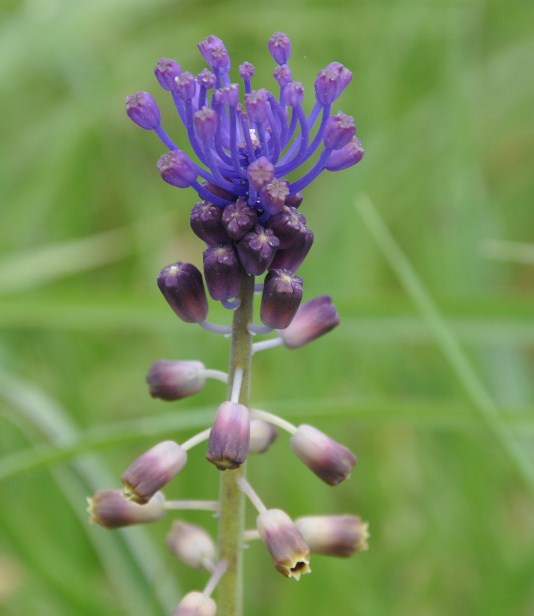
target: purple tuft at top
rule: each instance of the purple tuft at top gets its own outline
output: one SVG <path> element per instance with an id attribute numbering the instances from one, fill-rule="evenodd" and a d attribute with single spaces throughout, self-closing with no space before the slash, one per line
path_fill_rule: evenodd
<path id="1" fill-rule="evenodd" d="M 192 187 L 205 202 L 224 208 L 239 199 L 253 210 L 262 224 L 295 199 L 323 171 L 337 171 L 352 166 L 361 160 L 364 151 L 355 133 L 354 118 L 342 113 L 333 114 L 331 108 L 352 79 L 352 73 L 339 62 L 332 62 L 319 72 L 314 84 L 315 100 L 310 112 L 304 110 L 304 86 L 294 79 L 288 63 L 291 53 L 291 41 L 285 33 L 277 32 L 268 40 L 268 51 L 276 63 L 273 75 L 277 93 L 253 85 L 254 67 L 248 60 L 240 64 L 238 72 L 242 84 L 233 83 L 230 74 L 230 55 L 222 40 L 211 34 L 197 45 L 208 66 L 195 76 L 172 59 L 160 58 L 154 71 L 159 84 L 171 94 L 178 113 L 186 129 L 190 147 L 197 161 L 180 149 L 161 125 L 160 112 L 155 100 L 149 93 L 139 92 L 127 97 L 127 113 L 134 122 L 146 130 L 153 130 L 170 151 L 159 160 L 159 170 L 164 180 L 178 187 Z M 298 172 L 306 162 L 306 171 Z"/>

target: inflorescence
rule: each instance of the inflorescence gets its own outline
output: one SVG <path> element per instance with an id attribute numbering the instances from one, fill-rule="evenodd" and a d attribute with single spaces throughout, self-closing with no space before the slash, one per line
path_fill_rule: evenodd
<path id="1" fill-rule="evenodd" d="M 162 126 L 160 110 L 151 94 L 141 91 L 126 98 L 127 115 L 140 127 L 154 131 L 169 150 L 156 165 L 164 181 L 181 188 L 192 187 L 200 198 L 191 211 L 190 223 L 194 233 L 204 241 L 203 274 L 191 263 L 176 262 L 163 268 L 157 279 L 158 287 L 175 314 L 186 323 L 197 323 L 212 331 L 229 334 L 232 328 L 208 323 L 208 295 L 230 310 L 238 308 L 243 277 L 266 276 L 255 288 L 261 294 L 260 317 L 263 325 L 248 324 L 249 335 L 275 332 L 277 336 L 252 344 L 252 353 L 281 344 L 291 349 L 301 347 L 334 328 L 340 319 L 330 297 L 324 294 L 301 305 L 304 281 L 295 273 L 311 248 L 314 237 L 299 209 L 303 199 L 301 193 L 323 170 L 338 171 L 358 163 L 364 154 L 352 117 L 340 112 L 333 115 L 331 107 L 352 79 L 351 71 L 334 61 L 320 71 L 315 81 L 315 103 L 308 115 L 303 109 L 304 87 L 293 79 L 288 62 L 292 45 L 284 33 L 274 33 L 267 45 L 276 65 L 273 75 L 279 87 L 276 95 L 265 89 L 253 89 L 254 66 L 246 61 L 238 67 L 244 93 L 230 79 L 230 57 L 222 41 L 212 34 L 197 45 L 208 66 L 195 77 L 174 61 L 162 57 L 154 70 L 159 84 L 171 94 L 198 163 L 176 145 Z M 218 406 L 212 426 L 181 444 L 164 440 L 139 456 L 122 474 L 123 490 L 102 490 L 89 499 L 91 519 L 107 528 L 157 521 L 172 509 L 203 509 L 218 512 L 219 501 L 168 501 L 160 491 L 186 466 L 188 450 L 208 440 L 206 458 L 221 471 L 239 468 L 250 453 L 264 453 L 277 436 L 278 428 L 289 432 L 292 451 L 323 481 L 333 487 L 348 478 L 357 460 L 352 451 L 308 424 L 297 426 L 265 410 L 251 409 L 238 401 L 244 370 L 235 365 L 229 398 Z M 238 485 L 258 511 L 257 529 L 244 532 L 243 541 L 261 538 L 271 554 L 277 571 L 296 580 L 309 571 L 310 552 L 344 557 L 367 548 L 367 525 L 354 515 L 310 516 L 293 520 L 283 510 L 266 507 L 245 477 L 239 476 Z M 204 591 L 187 593 L 173 614 L 216 614 L 216 605 L 210 595 L 226 571 L 227 561 L 218 559 L 214 542 L 202 528 L 175 519 L 167 539 L 168 549 L 187 565 L 206 569 L 211 575 Z M 158 360 L 152 366 L 146 378 L 151 396 L 172 401 L 193 395 L 203 388 L 208 377 L 228 382 L 228 374 L 207 368 L 197 360 Z M 307 162 L 307 172 L 298 171 Z"/>

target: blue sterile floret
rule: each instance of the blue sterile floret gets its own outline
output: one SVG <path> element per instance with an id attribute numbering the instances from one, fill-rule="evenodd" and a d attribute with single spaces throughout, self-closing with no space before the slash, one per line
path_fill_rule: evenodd
<path id="1" fill-rule="evenodd" d="M 155 74 L 161 86 L 172 94 L 176 108 L 186 128 L 190 145 L 198 160 L 194 162 L 173 142 L 161 125 L 159 110 L 155 101 L 148 93 L 138 93 L 128 97 L 127 106 L 129 117 L 142 128 L 154 130 L 170 151 L 181 153 L 173 156 L 165 154 L 159 168 L 164 180 L 178 187 L 192 186 L 203 199 L 222 207 L 234 202 L 239 197 L 244 198 L 248 206 L 257 211 L 262 223 L 279 211 L 284 202 L 309 185 L 323 170 L 335 171 L 357 164 L 364 152 L 355 131 L 353 118 L 342 113 L 331 115 L 331 106 L 351 81 L 352 73 L 339 62 L 332 62 L 319 72 L 315 82 L 315 103 L 309 115 L 303 110 L 304 88 L 300 82 L 294 81 L 288 63 L 292 45 L 286 34 L 277 31 L 268 41 L 268 48 L 277 65 L 273 76 L 278 85 L 277 95 L 264 88 L 253 88 L 254 66 L 249 62 L 241 63 L 238 71 L 243 84 L 233 83 L 230 76 L 230 57 L 222 40 L 213 34 L 197 45 L 209 67 L 202 70 L 196 77 L 172 60 L 163 58 L 158 61 Z M 316 158 L 315 164 L 299 178 L 290 182 L 284 178 L 312 157 Z M 223 196 L 213 188 L 217 187 L 228 193 Z"/>

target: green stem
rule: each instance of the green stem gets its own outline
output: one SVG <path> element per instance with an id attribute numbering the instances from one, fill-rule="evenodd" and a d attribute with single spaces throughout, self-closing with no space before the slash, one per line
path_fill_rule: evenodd
<path id="1" fill-rule="evenodd" d="M 220 490 L 219 550 L 221 559 L 226 559 L 228 567 L 218 587 L 218 616 L 242 616 L 242 605 L 243 586 L 242 581 L 242 538 L 244 530 L 244 497 L 237 485 L 237 478 L 245 473 L 244 465 L 238 469 L 221 472 Z M 239 403 L 249 406 L 249 398 L 252 342 L 248 327 L 253 318 L 254 277 L 244 273 L 241 281 L 240 306 L 235 312 L 233 320 L 232 341 L 228 386 L 228 399 L 230 399 L 236 368 L 242 368 L 243 376 L 239 396 Z"/>

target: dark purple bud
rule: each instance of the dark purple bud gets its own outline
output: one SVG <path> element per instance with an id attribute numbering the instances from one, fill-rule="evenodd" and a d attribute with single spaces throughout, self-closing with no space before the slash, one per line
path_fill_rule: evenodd
<path id="1" fill-rule="evenodd" d="M 296 210 L 296 208 L 284 206 L 278 213 L 270 217 L 264 225 L 271 229 L 279 240 L 279 250 L 281 250 L 292 247 L 302 240 L 303 235 L 307 232 L 306 221 L 305 217 Z"/>
<path id="2" fill-rule="evenodd" d="M 337 485 L 349 476 L 356 462 L 356 458 L 350 450 L 317 429 L 309 425 L 303 424 L 297 428 L 296 432 L 291 436 L 290 445 L 294 452 L 318 477 L 331 486 Z"/>
<path id="3" fill-rule="evenodd" d="M 245 104 L 249 118 L 252 122 L 263 123 L 267 119 L 269 106 L 267 92 L 264 88 L 263 89 L 255 90 L 245 95 Z"/>
<path id="4" fill-rule="evenodd" d="M 350 167 L 358 163 L 363 157 L 365 153 L 360 140 L 355 135 L 349 143 L 339 150 L 336 150 L 331 153 L 326 162 L 325 167 L 328 171 L 339 171 Z"/>
<path id="5" fill-rule="evenodd" d="M 302 203 L 303 199 L 303 195 L 301 193 L 297 192 L 297 193 L 289 195 L 286 199 L 285 201 L 285 205 L 289 207 L 293 207 L 298 209 Z"/>
<path id="6" fill-rule="evenodd" d="M 285 249 L 277 251 L 269 267 L 283 269 L 293 272 L 297 271 L 307 255 L 313 243 L 314 235 L 312 231 L 306 228 L 304 232 L 298 233 L 293 244 L 289 247 Z"/>
<path id="7" fill-rule="evenodd" d="M 213 88 L 216 83 L 216 77 L 212 72 L 205 68 L 198 74 L 197 79 L 198 84 L 202 86 L 207 90 Z"/>
<path id="8" fill-rule="evenodd" d="M 190 218 L 190 225 L 195 234 L 209 245 L 222 243 L 226 243 L 230 240 L 222 224 L 222 220 L 223 208 L 215 205 L 207 201 L 200 201 L 192 208 Z"/>
<path id="9" fill-rule="evenodd" d="M 282 208 L 284 206 L 285 200 L 289 194 L 288 184 L 286 180 L 282 180 L 278 178 L 274 178 L 260 190 L 260 199 L 262 207 L 271 215 L 278 213 Z"/>
<path id="10" fill-rule="evenodd" d="M 252 418 L 250 422 L 250 440 L 249 453 L 254 453 L 259 454 L 265 452 L 275 440 L 278 434 L 277 429 L 272 424 L 257 418 Z"/>
<path id="11" fill-rule="evenodd" d="M 250 274 L 256 276 L 260 275 L 266 271 L 271 263 L 279 245 L 279 241 L 270 229 L 266 229 L 260 225 L 256 225 L 256 227 L 242 238 L 237 245 L 238 253 L 240 259 L 246 271 Z"/>
<path id="12" fill-rule="evenodd" d="M 289 59 L 291 51 L 291 45 L 289 37 L 285 34 L 277 31 L 268 41 L 268 48 L 273 58 L 279 65 L 287 63 Z"/>
<path id="13" fill-rule="evenodd" d="M 274 329 L 285 329 L 291 322 L 296 313 L 302 299 L 303 291 L 302 286 L 303 282 L 301 278 L 285 270 L 275 269 L 271 269 L 265 279 L 261 302 L 260 313 L 260 318 L 264 324 Z"/>
<path id="14" fill-rule="evenodd" d="M 170 91 L 175 89 L 175 79 L 182 71 L 181 66 L 172 59 L 164 58 L 160 58 L 155 68 L 154 73 L 158 81 L 163 88 Z"/>
<path id="15" fill-rule="evenodd" d="M 184 101 L 191 100 L 195 95 L 197 87 L 197 82 L 193 74 L 189 71 L 185 71 L 176 76 L 175 80 L 174 91 L 176 91 L 179 97 Z"/>
<path id="16" fill-rule="evenodd" d="M 287 577 L 299 580 L 300 576 L 311 572 L 309 565 L 309 558 L 310 550 L 295 524 L 284 511 L 277 509 L 269 509 L 259 514 L 257 518 L 257 528 L 262 540 L 271 554 L 277 570 Z"/>
<path id="17" fill-rule="evenodd" d="M 204 106 L 202 109 L 195 112 L 193 118 L 195 130 L 198 137 L 202 142 L 207 143 L 214 137 L 217 130 L 218 120 L 218 116 L 216 111 L 208 107 Z"/>
<path id="18" fill-rule="evenodd" d="M 354 118 L 341 112 L 340 112 L 335 115 L 329 117 L 326 122 L 324 137 L 324 144 L 327 149 L 338 150 L 342 148 L 351 141 L 355 134 L 355 127 Z"/>
<path id="19" fill-rule="evenodd" d="M 342 557 L 348 557 L 357 552 L 367 550 L 369 537 L 368 524 L 362 521 L 360 517 L 352 515 L 327 515 L 323 516 L 307 516 L 296 519 L 295 524 L 313 553 L 318 553 L 331 556 Z"/>
<path id="20" fill-rule="evenodd" d="M 223 41 L 215 35 L 210 35 L 205 39 L 198 43 L 198 47 L 206 62 L 215 68 L 227 71 L 230 67 L 230 59 Z"/>
<path id="21" fill-rule="evenodd" d="M 182 447 L 171 440 L 161 442 L 142 454 L 126 469 L 121 478 L 124 485 L 124 493 L 128 499 L 140 504 L 146 503 L 178 473 L 185 466 L 187 459 L 187 453 Z"/>
<path id="22" fill-rule="evenodd" d="M 227 401 L 220 405 L 216 414 L 210 433 L 206 458 L 220 470 L 235 469 L 242 465 L 248 455 L 250 436 L 250 421 L 248 408 L 244 405 Z"/>
<path id="23" fill-rule="evenodd" d="M 126 110 L 127 114 L 132 121 L 145 130 L 152 130 L 159 127 L 161 119 L 160 111 L 155 100 L 151 94 L 147 92 L 139 92 L 126 96 Z"/>
<path id="24" fill-rule="evenodd" d="M 266 185 L 274 179 L 274 166 L 265 156 L 261 156 L 250 164 L 247 169 L 247 173 L 250 184 L 257 190 L 261 189 L 262 187 Z"/>
<path id="25" fill-rule="evenodd" d="M 239 293 L 242 267 L 237 257 L 234 247 L 230 244 L 209 247 L 204 253 L 204 272 L 206 283 L 210 296 L 215 300 L 223 301 L 232 298 L 237 297 Z"/>
<path id="26" fill-rule="evenodd" d="M 141 505 L 127 499 L 121 490 L 102 490 L 96 492 L 92 497 L 88 498 L 88 512 L 90 516 L 90 521 L 106 528 L 113 529 L 137 524 L 155 522 L 165 516 L 164 497 L 159 491 L 145 504 Z"/>
<path id="27" fill-rule="evenodd" d="M 339 324 L 339 316 L 330 296 L 324 295 L 315 298 L 303 304 L 299 309 L 289 327 L 280 332 L 284 345 L 289 348 L 298 348 L 314 340 L 330 331 Z"/>
<path id="28" fill-rule="evenodd" d="M 285 99 L 290 106 L 295 107 L 301 104 L 303 100 L 304 96 L 304 89 L 302 83 L 298 82 L 291 82 L 286 85 L 284 92 Z"/>
<path id="29" fill-rule="evenodd" d="M 163 180 L 172 185 L 182 188 L 187 188 L 196 180 L 197 174 L 192 162 L 186 154 L 180 150 L 173 150 L 161 156 L 157 164 L 158 170 Z"/>
<path id="30" fill-rule="evenodd" d="M 278 66 L 274 69 L 273 76 L 277 82 L 282 88 L 292 81 L 292 76 L 290 68 L 287 64 L 283 64 Z"/>
<path id="31" fill-rule="evenodd" d="M 215 601 L 212 598 L 205 594 L 197 591 L 191 591 L 183 597 L 173 613 L 172 616 L 216 616 L 217 608 Z"/>
<path id="32" fill-rule="evenodd" d="M 157 279 L 158 287 L 169 304 L 178 317 L 185 322 L 192 323 L 200 323 L 206 319 L 208 312 L 208 305 L 201 273 L 193 264 L 177 262 L 162 269 Z"/>
<path id="33" fill-rule="evenodd" d="M 159 360 L 153 363 L 146 377 L 150 395 L 154 397 L 169 401 L 181 399 L 195 394 L 201 390 L 205 384 L 205 365 L 199 361 L 191 360 Z"/>
<path id="34" fill-rule="evenodd" d="M 166 538 L 166 545 L 173 554 L 188 566 L 194 568 L 208 568 L 213 565 L 216 555 L 216 550 L 214 542 L 210 535 L 202 528 L 196 525 L 190 524 L 180 520 L 175 520 Z"/>
<path id="35" fill-rule="evenodd" d="M 254 227 L 257 222 L 257 213 L 242 199 L 237 199 L 235 202 L 225 207 L 222 216 L 222 224 L 231 239 L 235 241 L 239 240 Z"/>
<path id="36" fill-rule="evenodd" d="M 239 67 L 239 73 L 241 78 L 246 79 L 244 78 L 251 79 L 254 75 L 255 71 L 255 67 L 249 62 L 243 62 Z"/>

